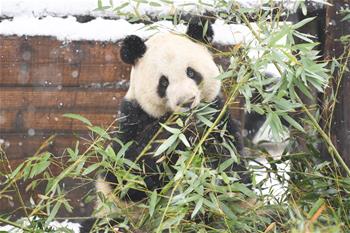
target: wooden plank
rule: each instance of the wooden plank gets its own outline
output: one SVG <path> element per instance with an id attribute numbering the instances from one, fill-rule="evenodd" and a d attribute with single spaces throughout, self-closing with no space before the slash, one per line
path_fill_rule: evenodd
<path id="1" fill-rule="evenodd" d="M 86 86 L 93 85 L 97 83 L 124 83 L 128 80 L 129 74 L 124 65 L 106 65 L 90 64 L 92 65 L 81 64 L 78 68 L 74 66 L 57 63 L 40 64 L 14 63 L 0 63 L 0 82 L 1 86 L 56 86 L 60 85 L 65 86 Z"/>
<path id="2" fill-rule="evenodd" d="M 88 146 L 91 139 L 87 130 L 76 135 L 72 135 L 71 133 L 53 135 L 52 133 L 36 133 L 36 135 L 31 136 L 26 133 L 13 133 L 3 134 L 1 138 L 2 149 L 3 149 L 6 155 L 9 160 L 22 159 L 27 158 L 35 154 L 42 146 L 43 151 L 48 151 L 57 156 L 62 156 L 67 148 L 75 148 L 76 142 L 79 141 L 80 151 L 85 150 Z M 55 136 L 51 140 L 44 145 L 44 144 L 51 136 Z"/>
<path id="3" fill-rule="evenodd" d="M 68 112 L 64 111 L 45 111 L 25 112 L 20 110 L 18 111 L 0 111 L 0 137 L 6 133 L 22 133 L 26 132 L 30 135 L 32 135 L 36 132 L 49 132 L 53 133 L 86 130 L 86 125 L 79 121 L 64 117 L 62 115 Z M 94 111 L 90 112 L 76 112 L 71 111 L 74 113 L 79 114 L 85 117 L 91 121 L 93 125 L 104 127 L 108 127 L 112 122 L 116 120 L 117 116 L 117 112 L 98 112 Z"/>
<path id="4" fill-rule="evenodd" d="M 115 43 L 110 42 L 106 43 L 101 42 L 81 41 L 75 41 L 68 43 L 62 42 L 49 37 L 38 36 L 32 37 L 0 36 L 0 85 L 43 86 L 53 85 L 72 86 L 79 86 L 97 83 L 118 82 L 128 79 L 130 70 L 130 67 L 122 62 L 119 57 L 119 51 L 120 47 Z"/>
<path id="5" fill-rule="evenodd" d="M 350 105 L 350 74 L 349 70 L 345 71 L 341 78 L 337 69 L 332 79 L 333 89 L 340 82 L 334 114 L 331 129 L 332 141 L 349 167 L 350 165 Z M 326 38 L 324 48 L 326 60 L 332 60 L 333 57 L 338 59 L 344 54 L 343 60 L 337 60 L 341 63 L 344 63 L 349 55 L 349 45 L 342 44 L 340 38 L 346 35 L 350 35 L 350 24 L 349 20 L 341 20 L 345 16 L 341 14 L 342 10 L 347 8 L 350 4 L 350 0 L 338 1 L 332 0 L 328 2 L 332 5 L 326 6 Z M 328 119 L 330 112 L 325 110 L 326 117 L 324 118 Z M 347 66 L 349 69 L 350 65 L 350 61 L 348 61 Z M 327 105 L 325 109 L 328 110 Z M 326 148 L 323 148 L 325 152 Z"/>
<path id="6" fill-rule="evenodd" d="M 62 87 L 54 88 L 43 88 L 39 87 L 35 88 L 28 87 L 24 88 L 14 87 L 0 87 L 0 111 L 9 110 L 16 110 L 20 109 L 30 111 L 34 111 L 41 108 L 49 108 L 58 110 L 83 109 L 102 109 L 108 109 L 110 112 L 117 111 L 120 101 L 124 96 L 126 92 L 113 89 L 95 89 L 73 88 Z"/>
<path id="7" fill-rule="evenodd" d="M 64 217 L 74 217 L 89 216 L 93 209 L 93 202 L 85 205 L 84 200 L 87 194 L 93 195 L 94 186 L 93 179 L 88 180 L 84 181 L 76 179 L 69 178 L 65 178 L 60 184 L 61 190 L 65 192 L 65 197 L 73 208 L 74 209 L 71 214 L 62 207 L 58 212 L 57 216 Z M 13 187 L 5 193 L 8 196 L 0 198 L 0 213 L 5 213 L 11 215 L 12 219 L 17 219 L 24 216 L 24 212 L 19 198 Z M 33 205 L 31 204 L 30 199 L 34 200 L 36 204 L 40 201 L 40 195 L 43 195 L 45 190 L 46 182 L 42 182 L 33 190 L 26 190 L 26 188 L 31 181 L 17 181 L 17 187 L 19 188 L 19 192 L 24 203 L 28 210 L 32 209 Z M 0 189 L 2 188 L 0 184 Z"/>
<path id="8" fill-rule="evenodd" d="M 0 49 L 3 51 L 2 56 L 0 61 L 6 61 L 10 62 L 21 61 L 26 61 L 30 63 L 46 63 L 55 62 L 73 64 L 80 62 L 88 64 L 113 64 L 121 62 L 119 55 L 119 48 L 118 43 L 110 42 L 86 41 L 75 41 L 67 42 L 58 40 L 52 37 L 44 36 L 30 36 L 26 37 L 10 36 L 0 36 L 1 40 Z"/>

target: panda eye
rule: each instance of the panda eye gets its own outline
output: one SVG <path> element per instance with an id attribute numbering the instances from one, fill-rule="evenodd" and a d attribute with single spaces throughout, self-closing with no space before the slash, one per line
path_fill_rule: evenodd
<path id="1" fill-rule="evenodd" d="M 201 82 L 203 78 L 201 74 L 193 69 L 192 67 L 187 67 L 186 72 L 187 76 L 195 81 L 198 86 Z"/>
<path id="2" fill-rule="evenodd" d="M 159 81 L 159 85 L 164 86 L 162 87 L 167 87 L 169 85 L 169 81 L 166 76 L 162 75 Z"/>
<path id="3" fill-rule="evenodd" d="M 194 71 L 191 67 L 188 67 L 186 71 L 188 77 L 193 78 L 195 74 Z"/>
<path id="4" fill-rule="evenodd" d="M 166 90 L 169 84 L 169 81 L 167 77 L 163 75 L 162 75 L 159 80 L 157 91 L 159 96 L 162 98 L 165 97 L 166 93 Z"/>

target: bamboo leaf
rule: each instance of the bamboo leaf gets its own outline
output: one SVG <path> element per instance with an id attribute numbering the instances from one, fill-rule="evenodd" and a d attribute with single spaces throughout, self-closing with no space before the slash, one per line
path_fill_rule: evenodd
<path id="1" fill-rule="evenodd" d="M 228 167 L 230 167 L 235 161 L 235 159 L 233 158 L 229 158 L 231 159 L 228 159 L 222 163 L 220 164 L 219 168 L 219 172 L 225 171 Z"/>
<path id="2" fill-rule="evenodd" d="M 292 118 L 290 116 L 286 115 L 282 115 L 283 118 L 291 125 L 295 128 L 301 131 L 301 132 L 305 132 L 305 131 L 301 125 Z"/>
<path id="3" fill-rule="evenodd" d="M 319 208 L 320 210 L 320 208 L 325 202 L 326 201 L 322 198 L 319 198 L 316 202 L 312 207 L 307 216 L 309 220 L 315 213 L 316 213 Z"/>
<path id="4" fill-rule="evenodd" d="M 157 156 L 161 154 L 165 151 L 177 140 L 178 136 L 179 135 L 172 135 L 159 146 L 154 155 L 155 156 Z"/>
<path id="5" fill-rule="evenodd" d="M 181 133 L 180 135 L 179 133 L 179 138 L 187 148 L 190 148 L 191 146 L 187 139 L 185 135 Z"/>
<path id="6" fill-rule="evenodd" d="M 292 29 L 296 30 L 297 29 L 314 20 L 316 17 L 309 17 L 311 18 L 307 18 L 297 23 L 292 25 L 292 27 L 291 25 Z"/>
<path id="7" fill-rule="evenodd" d="M 181 132 L 181 130 L 179 129 L 170 127 L 164 124 L 160 123 L 160 124 L 164 129 L 173 134 L 180 134 Z"/>
<path id="8" fill-rule="evenodd" d="M 191 219 L 192 219 L 196 216 L 198 212 L 201 208 L 203 204 L 203 198 L 200 198 L 196 204 L 194 209 L 191 215 Z"/>
<path id="9" fill-rule="evenodd" d="M 66 113 L 68 114 L 64 114 L 63 116 L 69 118 L 78 120 L 89 126 L 92 126 L 92 123 L 86 118 L 80 115 L 71 113 Z"/>
<path id="10" fill-rule="evenodd" d="M 152 217 L 154 212 L 157 200 L 157 192 L 158 191 L 154 190 L 151 195 L 150 200 L 149 207 L 149 211 L 150 217 Z"/>
<path id="11" fill-rule="evenodd" d="M 84 176 L 89 174 L 95 170 L 100 166 L 100 163 L 97 163 L 93 164 L 87 168 L 86 168 L 82 174 Z"/>
<path id="12" fill-rule="evenodd" d="M 108 133 L 102 128 L 98 126 L 91 126 L 93 127 L 88 127 L 91 131 L 97 134 L 103 138 L 110 140 L 111 139 Z"/>

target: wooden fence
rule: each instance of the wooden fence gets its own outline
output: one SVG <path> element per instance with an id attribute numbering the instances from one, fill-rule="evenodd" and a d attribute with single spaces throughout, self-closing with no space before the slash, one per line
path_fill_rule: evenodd
<path id="1" fill-rule="evenodd" d="M 119 47 L 112 43 L 103 43 L 83 41 L 77 41 L 65 44 L 52 38 L 44 37 L 18 38 L 20 37 L 0 37 L 0 123 L 0 137 L 3 141 L 5 150 L 10 159 L 21 159 L 33 154 L 45 138 L 53 134 L 57 135 L 55 142 L 60 145 L 51 145 L 58 153 L 64 146 L 68 146 L 76 139 L 71 136 L 72 131 L 86 133 L 85 126 L 77 121 L 62 117 L 64 113 L 76 113 L 85 116 L 95 124 L 105 126 L 113 121 L 116 116 L 118 104 L 126 89 L 126 85 L 130 67 L 123 64 L 119 58 Z"/>
<path id="2" fill-rule="evenodd" d="M 109 43 L 85 41 L 76 41 L 67 43 L 48 37 L 20 37 L 12 36 L 8 37 L 0 36 L 0 140 L 7 157 L 9 164 L 2 158 L 0 165 L 0 171 L 7 171 L 11 168 L 13 169 L 27 158 L 33 155 L 50 136 L 55 136 L 44 149 L 50 151 L 56 156 L 61 156 L 64 152 L 65 148 L 74 146 L 79 137 L 88 137 L 88 132 L 85 126 L 78 121 L 63 117 L 64 113 L 76 113 L 84 116 L 90 120 L 93 124 L 106 127 L 113 122 L 116 117 L 118 105 L 127 88 L 127 82 L 130 70 L 130 66 L 125 65 L 119 58 L 119 46 L 114 43 Z M 86 211 L 91 211 L 91 206 L 87 209 L 83 208 L 81 200 L 82 189 L 68 194 L 76 210 L 75 215 L 87 215 Z M 7 213 L 19 206 L 19 199 L 12 192 L 13 199 L 0 199 L 0 213 Z M 24 189 L 26 185 L 18 185 L 27 205 L 30 196 L 35 196 L 35 193 L 27 193 Z M 68 189 L 77 184 L 72 180 L 67 179 L 65 183 Z M 85 188 L 85 192 L 93 187 L 91 185 Z M 61 172 L 57 169 L 56 173 Z"/>

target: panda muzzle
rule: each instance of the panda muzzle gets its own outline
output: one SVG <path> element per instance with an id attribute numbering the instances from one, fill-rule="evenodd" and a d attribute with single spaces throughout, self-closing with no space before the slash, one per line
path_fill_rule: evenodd
<path id="1" fill-rule="evenodd" d="M 179 100 L 177 103 L 177 106 L 182 108 L 184 111 L 185 109 L 185 111 L 190 109 L 194 107 L 195 97 L 193 97 L 184 101 L 183 100 Z"/>

